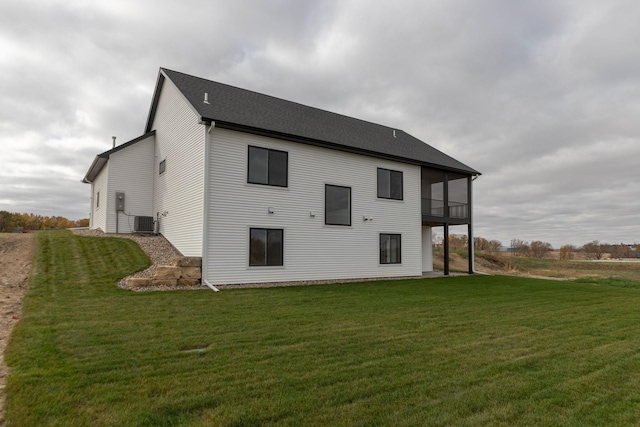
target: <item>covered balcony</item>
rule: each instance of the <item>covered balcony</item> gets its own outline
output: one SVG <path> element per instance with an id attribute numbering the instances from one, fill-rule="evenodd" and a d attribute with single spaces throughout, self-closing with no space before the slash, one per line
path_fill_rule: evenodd
<path id="1" fill-rule="evenodd" d="M 468 225 L 469 247 L 469 273 L 473 273 L 473 240 L 471 219 L 472 215 L 472 187 L 473 175 L 422 167 L 421 197 L 422 223 L 423 227 L 444 227 L 444 251 L 445 275 L 449 275 L 449 249 L 448 244 L 449 226 Z"/>
<path id="2" fill-rule="evenodd" d="M 471 181 L 471 176 L 422 167 L 422 212 L 423 222 L 433 223 L 433 225 L 442 225 L 446 222 L 453 224 L 468 224 L 470 221 L 470 205 L 471 199 L 470 195 Z"/>

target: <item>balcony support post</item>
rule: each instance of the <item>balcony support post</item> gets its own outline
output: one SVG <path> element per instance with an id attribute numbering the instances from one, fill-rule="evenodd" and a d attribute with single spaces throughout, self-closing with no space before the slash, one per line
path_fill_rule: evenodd
<path id="1" fill-rule="evenodd" d="M 470 175 L 468 178 L 467 192 L 468 220 L 468 262 L 469 260 L 468 273 L 470 274 L 474 274 L 474 239 L 472 223 L 472 184 L 473 180 Z"/>
<path id="2" fill-rule="evenodd" d="M 449 276 L 449 226 L 447 222 L 445 222 L 444 225 L 444 242 L 443 240 L 444 248 L 444 274 L 445 276 Z"/>

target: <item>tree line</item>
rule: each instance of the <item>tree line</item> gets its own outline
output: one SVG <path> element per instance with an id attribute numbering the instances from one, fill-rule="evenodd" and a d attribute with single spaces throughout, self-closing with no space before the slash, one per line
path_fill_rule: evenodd
<path id="1" fill-rule="evenodd" d="M 602 243 L 598 241 L 592 241 L 580 247 L 567 244 L 561 246 L 558 250 L 560 259 L 566 260 L 572 259 L 575 253 L 583 253 L 585 258 L 595 260 L 601 260 L 607 253 L 612 258 L 640 258 L 640 244 L 636 243 L 632 244 L 614 244 Z M 513 239 L 510 243 L 510 247 L 505 248 L 501 242 L 496 240 L 491 240 L 481 237 L 474 237 L 474 250 L 486 252 L 492 252 L 507 251 L 517 256 L 540 258 L 544 258 L 546 254 L 554 250 L 552 246 L 549 242 L 539 241 L 524 241 L 520 239 Z M 466 250 L 468 247 L 468 235 L 449 234 L 449 248 L 455 250 Z M 436 246 L 442 245 L 442 238 L 436 240 Z"/>
<path id="2" fill-rule="evenodd" d="M 24 230 L 63 229 L 77 227 L 85 227 L 89 226 L 89 219 L 87 218 L 74 221 L 61 216 L 46 216 L 30 213 L 13 213 L 6 211 L 0 211 L 0 232 L 12 232 Z"/>

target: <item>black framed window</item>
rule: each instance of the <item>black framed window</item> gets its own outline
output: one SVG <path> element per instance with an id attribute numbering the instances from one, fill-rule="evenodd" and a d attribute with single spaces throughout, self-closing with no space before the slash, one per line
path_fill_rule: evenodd
<path id="1" fill-rule="evenodd" d="M 377 188 L 378 198 L 382 198 L 398 200 L 403 200 L 403 173 L 399 171 L 390 170 L 382 168 L 378 168 L 377 173 Z"/>
<path id="2" fill-rule="evenodd" d="M 288 185 L 288 154 L 287 152 L 257 147 L 253 146 L 249 146 L 248 153 L 248 183 L 285 187 Z"/>
<path id="3" fill-rule="evenodd" d="M 351 226 L 351 188 L 326 184 L 325 187 L 325 224 L 332 225 L 342 225 Z"/>
<path id="4" fill-rule="evenodd" d="M 100 203 L 100 192 L 99 190 L 96 194 L 96 208 L 98 208 Z"/>
<path id="5" fill-rule="evenodd" d="M 166 168 L 166 158 L 159 163 L 159 175 L 161 175 L 165 172 Z"/>
<path id="6" fill-rule="evenodd" d="M 283 266 L 283 229 L 278 229 L 250 228 L 250 249 L 249 266 Z"/>
<path id="7" fill-rule="evenodd" d="M 380 234 L 380 264 L 401 264 L 401 234 Z"/>

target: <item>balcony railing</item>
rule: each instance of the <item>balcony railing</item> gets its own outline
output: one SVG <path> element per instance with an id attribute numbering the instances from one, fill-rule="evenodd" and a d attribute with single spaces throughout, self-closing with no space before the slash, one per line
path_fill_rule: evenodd
<path id="1" fill-rule="evenodd" d="M 435 217 L 445 217 L 445 208 L 443 200 L 423 198 L 422 201 L 422 211 L 423 215 L 427 215 Z M 449 201 L 448 206 L 448 218 L 465 219 L 469 217 L 469 208 L 467 203 L 464 203 Z"/>
<path id="2" fill-rule="evenodd" d="M 455 202 L 449 201 L 449 217 L 453 218 L 464 219 L 469 217 L 469 213 L 468 204 L 466 203 Z"/>

